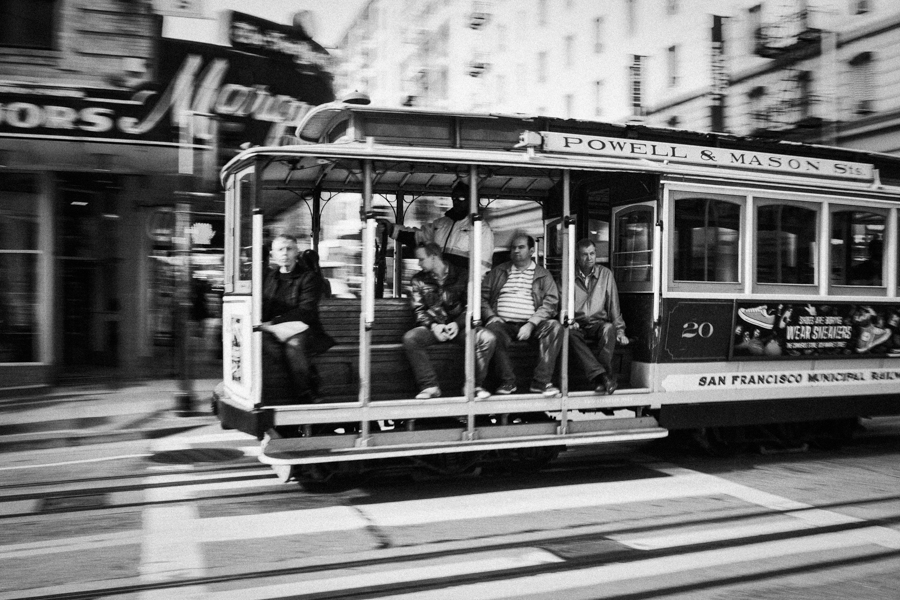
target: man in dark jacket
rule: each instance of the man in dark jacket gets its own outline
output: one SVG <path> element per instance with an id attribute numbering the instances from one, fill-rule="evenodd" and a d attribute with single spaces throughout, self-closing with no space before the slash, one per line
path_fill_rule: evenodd
<path id="1" fill-rule="evenodd" d="M 492 269 L 482 282 L 482 318 L 487 329 L 497 337 L 495 356 L 501 384 L 495 393 L 510 394 L 516 391 L 516 378 L 507 348 L 513 336 L 519 341 L 534 340 L 538 341 L 540 356 L 529 391 L 551 397 L 559 395 L 560 391 L 551 382 L 562 341 L 560 324 L 554 317 L 558 314 L 559 294 L 557 286 L 550 272 L 533 261 L 535 242 L 531 236 L 524 234 L 515 234 L 510 245 L 511 260 Z"/>
<path id="2" fill-rule="evenodd" d="M 277 394 L 281 398 L 268 398 L 269 402 L 306 403 L 314 401 L 314 385 L 310 357 L 323 352 L 333 345 L 334 341 L 323 330 L 318 314 L 318 304 L 322 294 L 322 278 L 313 271 L 306 269 L 298 259 L 299 253 L 296 238 L 282 233 L 273 240 L 270 257 L 276 266 L 270 269 L 264 278 L 263 291 L 262 322 L 258 329 L 263 331 L 263 356 L 267 366 L 283 363 L 290 375 L 293 391 L 286 395 L 282 389 Z"/>
<path id="3" fill-rule="evenodd" d="M 422 270 L 411 277 L 410 300 L 416 319 L 416 326 L 403 336 L 403 345 L 420 390 L 416 398 L 424 399 L 437 397 L 441 395 L 437 377 L 426 350 L 428 346 L 447 342 L 464 343 L 465 324 L 468 280 L 468 272 L 444 261 L 440 246 L 432 242 L 416 248 L 415 253 Z M 477 328 L 475 342 L 476 371 L 475 376 L 475 397 L 485 399 L 491 396 L 482 386 L 495 345 L 494 335 L 482 328 Z"/>

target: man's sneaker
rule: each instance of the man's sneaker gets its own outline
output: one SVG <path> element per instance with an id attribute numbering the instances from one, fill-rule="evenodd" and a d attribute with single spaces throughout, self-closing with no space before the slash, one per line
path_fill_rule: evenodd
<path id="1" fill-rule="evenodd" d="M 560 390 L 551 383 L 542 384 L 533 382 L 530 387 L 530 393 L 539 393 L 548 398 L 555 397 L 560 395 Z"/>
<path id="2" fill-rule="evenodd" d="M 865 353 L 888 340 L 892 336 L 890 331 L 873 325 L 869 325 L 861 330 L 856 349 L 857 353 Z"/>
<path id="3" fill-rule="evenodd" d="M 484 400 L 490 398 L 491 394 L 487 390 L 480 386 L 476 386 L 474 390 L 474 394 L 475 398 Z"/>
<path id="4" fill-rule="evenodd" d="M 424 389 L 418 393 L 415 397 L 417 399 L 427 399 L 439 397 L 441 396 L 441 392 L 440 388 L 436 386 L 432 386 Z"/>
<path id="5" fill-rule="evenodd" d="M 739 316 L 745 321 L 764 329 L 772 329 L 775 321 L 775 314 L 769 314 L 767 306 L 763 305 L 752 308 L 742 308 L 738 310 Z"/>
<path id="6" fill-rule="evenodd" d="M 495 391 L 496 394 L 501 395 L 507 395 L 512 394 L 516 392 L 517 388 L 515 384 L 501 384 Z"/>

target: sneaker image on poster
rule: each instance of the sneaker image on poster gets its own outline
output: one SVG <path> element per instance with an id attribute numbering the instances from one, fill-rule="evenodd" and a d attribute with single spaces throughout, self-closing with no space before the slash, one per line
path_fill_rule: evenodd
<path id="1" fill-rule="evenodd" d="M 752 308 L 742 308 L 737 311 L 740 318 L 749 323 L 764 329 L 772 329 L 775 321 L 775 315 L 768 312 L 768 307 L 764 305 Z"/>
<path id="2" fill-rule="evenodd" d="M 891 336 L 891 331 L 869 324 L 861 330 L 856 349 L 857 353 L 865 353 L 887 341 Z"/>

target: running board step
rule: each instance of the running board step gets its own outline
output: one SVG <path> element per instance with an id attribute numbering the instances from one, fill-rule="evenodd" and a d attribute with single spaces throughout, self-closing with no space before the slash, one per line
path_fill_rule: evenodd
<path id="1" fill-rule="evenodd" d="M 660 427 L 652 417 L 570 421 L 568 431 L 561 434 L 557 422 L 490 426 L 475 429 L 473 439 L 467 439 L 468 433 L 465 428 L 456 428 L 410 431 L 375 432 L 365 439 L 353 434 L 287 438 L 266 438 L 259 458 L 261 462 L 274 465 L 307 464 L 393 458 L 464 452 L 479 452 L 530 447 L 583 445 L 640 441 L 666 437 L 669 431 Z"/>

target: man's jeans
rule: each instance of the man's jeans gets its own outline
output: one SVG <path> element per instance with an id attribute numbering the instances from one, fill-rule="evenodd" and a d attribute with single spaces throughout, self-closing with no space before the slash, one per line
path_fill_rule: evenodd
<path id="1" fill-rule="evenodd" d="M 282 344 L 275 335 L 268 333 L 263 333 L 263 359 L 269 365 L 279 365 L 275 368 L 286 368 L 294 387 L 292 395 L 296 396 L 298 403 L 307 403 L 312 401 L 311 376 L 311 365 L 307 354 L 308 332 L 303 332 L 288 339 Z"/>
<path id="2" fill-rule="evenodd" d="M 415 378 L 420 390 L 430 387 L 438 386 L 438 379 L 427 352 L 425 348 L 440 343 L 429 328 L 420 326 L 407 331 L 403 338 L 403 345 L 409 362 L 413 370 Z M 482 386 L 487 372 L 487 367 L 493 355 L 496 344 L 496 340 L 493 334 L 482 327 L 475 330 L 475 386 Z M 465 344 L 465 333 L 461 329 L 455 337 L 446 343 Z"/>
<path id="3" fill-rule="evenodd" d="M 539 346 L 539 361 L 534 371 L 533 382 L 539 384 L 544 385 L 551 382 L 562 341 L 562 328 L 559 321 L 549 319 L 543 321 L 535 327 L 528 343 L 534 343 L 536 339 Z M 508 322 L 494 321 L 485 327 L 496 336 L 495 362 L 499 372 L 499 376 L 503 385 L 516 385 L 516 378 L 512 362 L 508 353 L 508 347 L 511 340 L 515 339 L 520 329 L 527 322 Z"/>
<path id="4" fill-rule="evenodd" d="M 617 330 L 611 322 L 597 322 L 584 327 L 570 330 L 569 340 L 570 348 L 575 358 L 581 366 L 586 376 L 592 381 L 602 374 L 613 375 L 612 362 L 616 341 Z M 588 341 L 597 341 L 596 351 L 589 346 Z"/>

